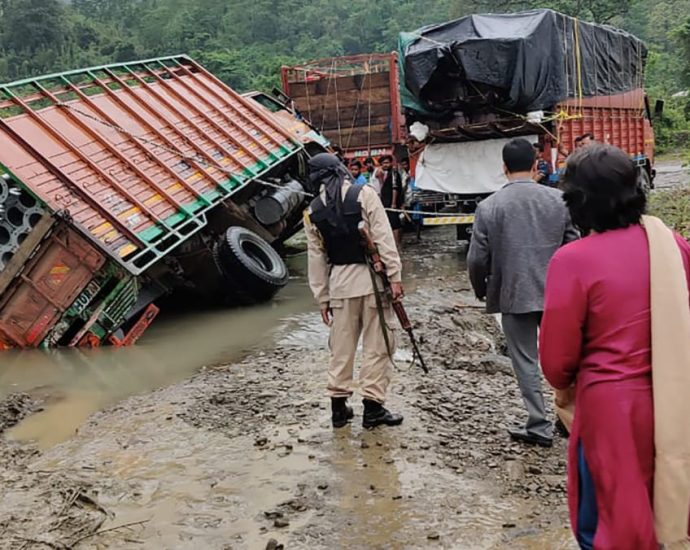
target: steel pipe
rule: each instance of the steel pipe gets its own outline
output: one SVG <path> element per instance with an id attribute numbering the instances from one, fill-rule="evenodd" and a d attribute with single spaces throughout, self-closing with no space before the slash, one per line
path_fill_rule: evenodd
<path id="1" fill-rule="evenodd" d="M 273 192 L 259 199 L 256 203 L 254 210 L 255 215 L 258 221 L 264 225 L 268 226 L 276 224 L 291 214 L 301 203 L 304 190 L 301 184 L 295 180 L 290 180 L 284 187 Z"/>
<path id="2" fill-rule="evenodd" d="M 29 230 L 37 225 L 45 212 L 38 206 L 34 206 L 24 211 L 23 218 L 23 225 L 28 226 Z"/>
<path id="3" fill-rule="evenodd" d="M 14 227 L 17 228 L 22 227 L 24 220 L 24 212 L 22 208 L 17 204 L 16 204 L 6 209 L 5 214 L 5 220 Z"/>

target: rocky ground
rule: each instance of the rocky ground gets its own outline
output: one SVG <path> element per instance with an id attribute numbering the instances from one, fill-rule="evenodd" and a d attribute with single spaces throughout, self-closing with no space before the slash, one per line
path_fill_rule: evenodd
<path id="1" fill-rule="evenodd" d="M 454 244 L 451 231 L 425 232 L 423 241 L 406 245 L 407 304 L 431 374 L 409 364 L 409 347 L 403 338 L 396 357 L 397 369 L 389 406 L 406 415 L 403 426 L 366 431 L 361 428 L 361 402 L 353 400 L 356 416 L 351 426 L 335 431 L 330 427 L 328 403 L 323 394 L 327 361 L 327 333 L 315 311 L 286 318 L 274 339 L 231 364 L 209 366 L 185 382 L 127 399 L 92 416 L 70 440 L 41 452 L 28 445 L 0 438 L 0 481 L 4 490 L 0 506 L 0 549 L 75 548 L 346 548 L 575 549 L 568 527 L 565 500 L 565 441 L 557 437 L 553 449 L 532 448 L 509 442 L 506 429 L 523 421 L 523 408 L 496 318 L 484 314 L 470 292 L 463 265 L 463 251 Z M 38 396 L 19 394 L 0 402 L 0 434 L 42 407 Z"/>

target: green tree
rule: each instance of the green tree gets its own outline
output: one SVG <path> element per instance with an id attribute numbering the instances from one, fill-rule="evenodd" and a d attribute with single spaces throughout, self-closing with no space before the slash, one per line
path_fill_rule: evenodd
<path id="1" fill-rule="evenodd" d="M 2 34 L 3 48 L 31 55 L 41 50 L 59 50 L 65 45 L 68 32 L 68 23 L 64 6 L 56 0 L 10 0 L 3 6 L 3 23 L 4 29 Z"/>

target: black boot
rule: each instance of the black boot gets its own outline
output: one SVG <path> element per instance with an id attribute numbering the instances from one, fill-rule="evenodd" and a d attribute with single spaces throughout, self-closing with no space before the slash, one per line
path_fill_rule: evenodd
<path id="1" fill-rule="evenodd" d="M 401 415 L 392 413 L 384 408 L 382 404 L 372 400 L 364 399 L 363 402 L 364 406 L 363 427 L 369 429 L 381 425 L 395 426 L 400 425 L 403 421 L 403 416 Z"/>
<path id="2" fill-rule="evenodd" d="M 332 424 L 334 428 L 339 428 L 344 426 L 354 417 L 353 409 L 347 405 L 347 397 L 331 397 L 332 417 Z"/>

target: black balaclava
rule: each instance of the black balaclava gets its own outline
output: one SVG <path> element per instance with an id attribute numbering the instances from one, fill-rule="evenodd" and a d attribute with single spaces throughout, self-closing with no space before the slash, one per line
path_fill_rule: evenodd
<path id="1" fill-rule="evenodd" d="M 349 173 L 346 168 L 335 155 L 326 153 L 320 153 L 309 159 L 308 163 L 309 169 L 309 181 L 313 188 L 319 188 L 322 183 L 325 188 L 325 205 L 327 213 L 326 220 L 331 226 L 342 232 L 347 231 L 343 214 L 342 186 Z"/>

